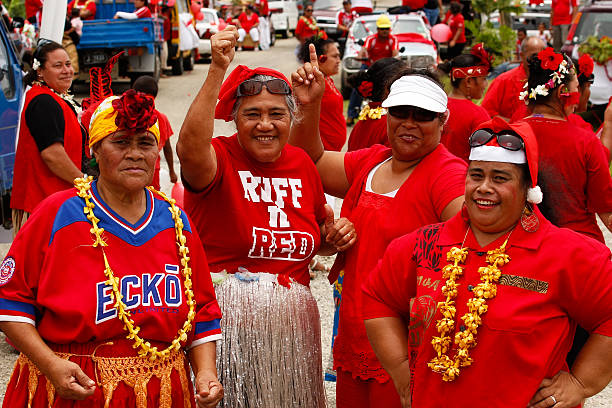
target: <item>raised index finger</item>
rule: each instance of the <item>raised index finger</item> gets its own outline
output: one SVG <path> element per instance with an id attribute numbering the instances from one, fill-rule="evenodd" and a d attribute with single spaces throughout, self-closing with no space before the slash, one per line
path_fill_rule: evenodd
<path id="1" fill-rule="evenodd" d="M 314 45 L 315 44 L 310 44 L 309 47 L 310 58 L 310 62 L 312 66 L 317 68 L 318 70 L 318 58 L 316 53 L 316 49 Z"/>

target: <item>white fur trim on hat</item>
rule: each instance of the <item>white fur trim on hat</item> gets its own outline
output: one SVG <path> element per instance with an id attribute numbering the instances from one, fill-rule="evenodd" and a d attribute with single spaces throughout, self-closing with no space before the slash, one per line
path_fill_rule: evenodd
<path id="1" fill-rule="evenodd" d="M 543 198 L 543 194 L 539 186 L 534 186 L 536 187 L 529 188 L 527 192 L 527 201 L 530 203 L 535 204 L 539 204 L 542 202 Z"/>
<path id="2" fill-rule="evenodd" d="M 433 80 L 421 75 L 408 75 L 400 78 L 391 85 L 388 97 L 383 101 L 381 106 L 385 108 L 405 105 L 419 107 L 431 111 L 441 113 L 445 112 L 447 108 L 448 97 L 444 90 L 437 84 Z"/>
<path id="3" fill-rule="evenodd" d="M 527 163 L 525 152 L 524 150 L 512 151 L 499 146 L 482 145 L 472 148 L 470 153 L 469 160 L 495 162 L 501 162 L 517 164 L 522 164 Z"/>

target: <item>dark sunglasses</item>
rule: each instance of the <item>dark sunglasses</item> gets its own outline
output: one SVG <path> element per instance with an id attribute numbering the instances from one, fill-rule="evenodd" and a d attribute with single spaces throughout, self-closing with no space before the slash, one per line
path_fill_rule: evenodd
<path id="1" fill-rule="evenodd" d="M 291 90 L 288 84 L 284 80 L 280 79 L 271 79 L 266 81 L 250 80 L 245 81 L 240 84 L 237 90 L 237 96 L 252 96 L 257 95 L 261 92 L 264 84 L 269 93 L 287 95 L 291 94 Z"/>
<path id="2" fill-rule="evenodd" d="M 524 142 L 518 134 L 510 130 L 503 130 L 497 134 L 490 129 L 479 129 L 472 134 L 469 139 L 469 143 L 470 147 L 476 147 L 486 145 L 489 141 L 495 137 L 499 145 L 504 148 L 511 151 L 518 151 L 524 149 Z"/>
<path id="3" fill-rule="evenodd" d="M 408 119 L 412 116 L 415 121 L 422 122 L 429 122 L 433 120 L 440 115 L 439 113 L 417 107 L 404 105 L 394 106 L 388 108 L 388 113 L 392 116 L 401 119 Z"/>
<path id="4" fill-rule="evenodd" d="M 305 9 L 305 12 L 313 12 L 313 9 Z"/>

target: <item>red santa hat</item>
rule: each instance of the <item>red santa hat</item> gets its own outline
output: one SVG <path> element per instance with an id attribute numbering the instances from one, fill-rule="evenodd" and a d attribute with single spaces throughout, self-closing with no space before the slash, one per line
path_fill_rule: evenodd
<path id="1" fill-rule="evenodd" d="M 291 87 L 290 83 L 282 73 L 273 69 L 261 67 L 251 69 L 244 65 L 238 65 L 225 80 L 220 88 L 219 97 L 215 111 L 215 118 L 224 120 L 227 122 L 233 120 L 232 113 L 237 97 L 236 93 L 240 84 L 249 79 L 257 75 L 266 75 L 278 78 L 284 81 Z"/>
<path id="2" fill-rule="evenodd" d="M 537 141 L 532 129 L 528 123 L 523 122 L 510 124 L 498 117 L 492 118 L 492 120 L 482 123 L 474 133 L 479 130 L 486 130 L 496 134 L 502 133 L 505 131 L 511 131 L 520 137 L 523 142 L 523 148 L 519 150 L 510 150 L 499 145 L 496 137 L 492 137 L 485 145 L 476 146 L 471 148 L 469 160 L 480 161 L 501 162 L 517 164 L 527 164 L 529 169 L 531 180 L 531 186 L 528 190 L 527 201 L 533 204 L 538 204 L 542 202 L 543 195 L 541 189 L 537 184 L 538 166 L 538 146 Z"/>

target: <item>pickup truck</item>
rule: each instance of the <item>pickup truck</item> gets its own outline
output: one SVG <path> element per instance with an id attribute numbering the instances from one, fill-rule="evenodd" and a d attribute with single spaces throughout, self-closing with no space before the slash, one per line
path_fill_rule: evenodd
<path id="1" fill-rule="evenodd" d="M 8 35 L 8 29 L 0 18 L 0 201 L 1 209 L 0 213 L 2 224 L 6 229 L 11 229 L 10 193 L 12 186 L 17 134 L 20 110 L 24 94 L 21 65 L 13 44 Z"/>
<path id="2" fill-rule="evenodd" d="M 82 35 L 77 48 L 79 55 L 79 64 L 82 68 L 79 79 L 86 81 L 89 79 L 89 68 L 96 66 L 103 66 L 113 55 L 125 50 L 126 52 L 114 69 L 113 76 L 129 77 L 132 81 L 142 75 L 149 75 L 158 80 L 161 70 L 161 64 L 160 55 L 163 38 L 163 24 L 161 19 L 147 18 L 131 20 L 112 19 L 116 12 L 121 11 L 134 12 L 134 5 L 124 0 L 113 0 L 111 4 L 105 0 L 96 0 L 96 19 L 83 21 Z"/>

